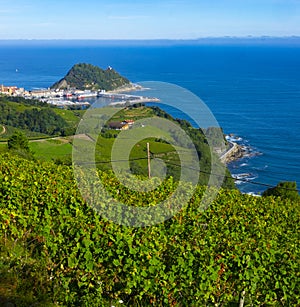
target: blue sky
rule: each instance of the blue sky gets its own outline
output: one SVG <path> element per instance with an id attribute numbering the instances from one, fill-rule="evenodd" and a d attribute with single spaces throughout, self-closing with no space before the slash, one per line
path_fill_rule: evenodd
<path id="1" fill-rule="evenodd" d="M 295 35 L 300 36 L 300 0 L 151 0 L 79 0 L 0 0 L 0 39 L 149 39 L 192 39 L 201 37 L 220 36 L 245 36 L 249 35 L 256 36 L 266 35 L 275 36 L 288 36 Z"/>

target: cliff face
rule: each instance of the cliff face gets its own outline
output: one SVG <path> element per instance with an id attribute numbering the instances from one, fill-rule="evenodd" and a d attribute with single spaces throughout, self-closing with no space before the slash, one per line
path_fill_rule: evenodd
<path id="1" fill-rule="evenodd" d="M 89 64 L 75 64 L 71 69 L 64 78 L 60 80 L 51 86 L 51 89 L 66 89 L 75 88 L 81 90 L 113 90 L 126 85 L 130 84 L 130 81 L 122 76 L 120 74 L 110 67 L 105 70 L 93 65 Z"/>

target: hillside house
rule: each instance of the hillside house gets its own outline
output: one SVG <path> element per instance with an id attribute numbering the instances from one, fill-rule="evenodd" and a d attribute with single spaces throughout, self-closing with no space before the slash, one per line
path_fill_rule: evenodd
<path id="1" fill-rule="evenodd" d="M 124 122 L 111 122 L 110 124 L 109 122 L 109 127 L 110 129 L 121 130 L 128 130 L 129 128 L 129 127 L 128 123 Z"/>

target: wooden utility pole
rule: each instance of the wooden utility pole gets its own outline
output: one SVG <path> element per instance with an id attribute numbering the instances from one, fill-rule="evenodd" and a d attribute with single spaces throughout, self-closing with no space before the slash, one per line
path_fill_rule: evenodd
<path id="1" fill-rule="evenodd" d="M 240 307 L 244 307 L 245 299 L 245 295 L 246 293 L 244 289 L 240 295 L 239 306 Z"/>
<path id="2" fill-rule="evenodd" d="M 150 161 L 151 163 L 150 154 L 150 145 L 151 144 L 147 143 L 147 149 L 148 165 L 148 176 L 149 180 L 151 177 L 151 166 Z"/>

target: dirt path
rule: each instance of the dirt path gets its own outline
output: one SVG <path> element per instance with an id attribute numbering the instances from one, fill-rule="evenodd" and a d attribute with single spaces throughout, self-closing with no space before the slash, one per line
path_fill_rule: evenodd
<path id="1" fill-rule="evenodd" d="M 94 141 L 89 135 L 85 134 L 77 134 L 79 135 L 75 135 L 64 137 L 60 137 L 62 136 L 56 137 L 48 138 L 33 140 L 28 141 L 31 142 L 41 142 L 49 140 L 58 140 L 62 142 L 63 143 L 68 143 L 73 139 L 81 139 L 95 142 Z"/>
<path id="2" fill-rule="evenodd" d="M 6 133 L 6 128 L 3 124 L 2 126 L 2 133 L 1 131 L 0 135 L 2 135 Z"/>
<path id="3" fill-rule="evenodd" d="M 30 144 L 32 142 L 43 142 L 51 140 L 57 140 L 61 142 L 62 143 L 70 143 L 73 139 L 78 138 L 76 139 L 81 139 L 90 141 L 95 142 L 95 140 L 93 140 L 93 138 L 86 134 L 77 134 L 79 135 L 75 135 L 64 137 L 59 136 L 57 137 L 52 137 L 48 138 L 36 139 L 29 140 Z M 7 130 L 6 129 L 4 125 L 2 125 L 2 132 L 0 132 L 0 136 L 1 135 L 5 134 Z M 0 139 L 0 143 L 7 143 L 7 141 L 1 141 Z M 1 128 L 1 124 L 0 126 Z"/>
<path id="4" fill-rule="evenodd" d="M 79 134 L 72 136 L 73 140 L 74 138 L 79 139 L 86 140 L 94 142 L 94 139 L 88 135 L 86 134 Z"/>
<path id="5" fill-rule="evenodd" d="M 29 140 L 29 142 L 42 142 L 50 140 L 58 140 L 62 142 L 63 143 L 68 143 L 71 141 L 66 138 L 68 137 L 62 137 L 60 136 L 58 137 L 45 138 L 33 140 Z"/>

